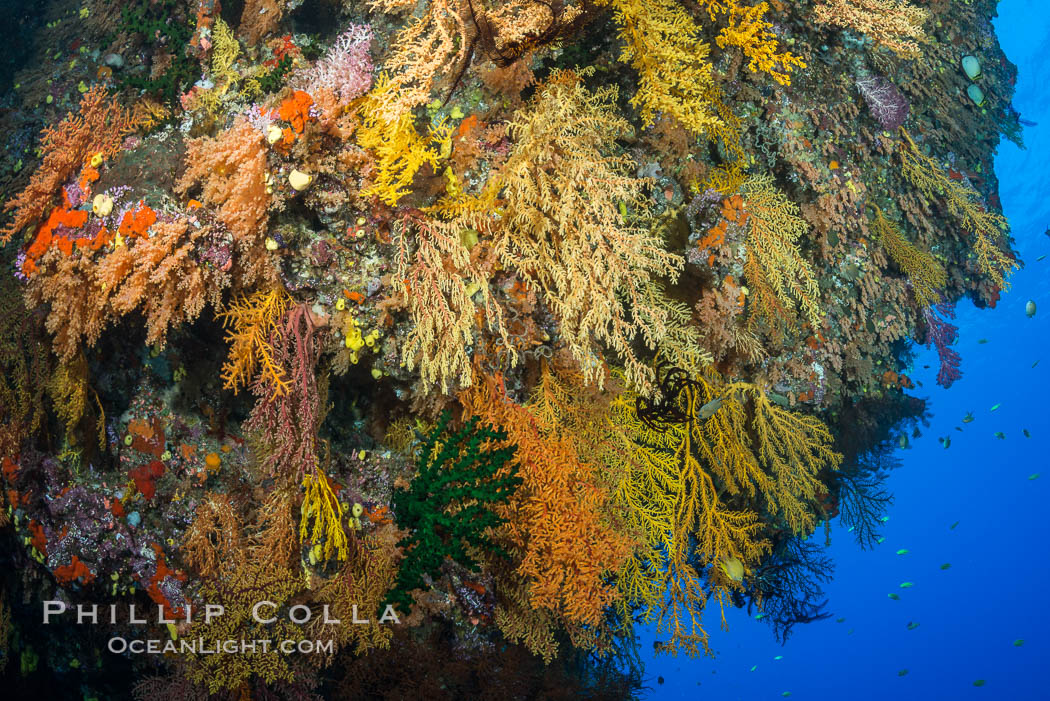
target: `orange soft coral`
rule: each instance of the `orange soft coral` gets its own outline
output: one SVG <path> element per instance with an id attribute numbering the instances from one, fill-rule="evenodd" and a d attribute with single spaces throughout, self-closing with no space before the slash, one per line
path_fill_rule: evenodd
<path id="1" fill-rule="evenodd" d="M 56 567 L 54 571 L 55 576 L 58 582 L 62 584 L 69 584 L 79 579 L 85 584 L 91 582 L 95 577 L 94 575 L 83 561 L 80 561 L 77 555 L 73 555 L 72 560 L 70 564 Z"/>
<path id="2" fill-rule="evenodd" d="M 185 219 L 158 220 L 149 228 L 150 236 L 136 239 L 134 245 L 102 249 L 112 236 L 109 230 L 102 229 L 92 238 L 77 238 L 78 256 L 49 256 L 48 265 L 30 277 L 25 294 L 33 305 L 46 303 L 50 308 L 45 326 L 54 336 L 55 351 L 64 358 L 72 358 L 82 347 L 94 345 L 105 327 L 120 317 L 139 310 L 145 318 L 148 344 L 163 345 L 169 328 L 194 320 L 207 302 L 218 303 L 223 285 L 221 272 L 213 267 L 199 264 L 193 254 L 198 240 L 208 228 L 191 226 Z M 131 216 L 127 226 L 146 227 L 151 217 L 141 209 L 138 217 Z"/>
<path id="3" fill-rule="evenodd" d="M 261 236 L 269 202 L 265 181 L 267 171 L 265 142 L 260 132 L 244 117 L 237 119 L 232 126 L 215 137 L 203 137 L 189 141 L 186 158 L 187 170 L 177 184 L 177 190 L 185 194 L 200 184 L 201 190 L 199 198 L 230 231 L 243 250 L 262 243 Z"/>
<path id="4" fill-rule="evenodd" d="M 72 241 L 66 236 L 56 236 L 54 232 L 57 227 L 62 226 L 75 229 L 83 226 L 87 220 L 87 212 L 82 210 L 74 210 L 63 207 L 52 210 L 47 220 L 41 225 L 36 234 L 33 241 L 27 249 L 22 267 L 23 274 L 28 275 L 37 271 L 36 261 L 40 258 L 52 247 L 57 247 L 66 255 L 70 255 L 72 251 Z"/>
<path id="5" fill-rule="evenodd" d="M 460 395 L 465 416 L 480 416 L 483 422 L 502 427 L 516 448 L 514 459 L 523 484 L 507 503 L 496 508 L 506 520 L 504 534 L 521 558 L 516 571 L 528 587 L 527 598 L 532 607 L 562 614 L 566 621 L 597 626 L 609 605 L 620 595 L 606 575 L 617 572 L 630 555 L 635 544 L 630 535 L 618 530 L 611 516 L 612 500 L 597 466 L 581 458 L 573 440 L 535 406 L 522 406 L 507 398 L 502 376 L 476 372 L 478 381 Z"/>
<path id="6" fill-rule="evenodd" d="M 54 196 L 61 186 L 91 154 L 100 153 L 106 156 L 116 154 L 124 137 L 137 126 L 130 113 L 122 108 L 107 92 L 102 84 L 95 86 L 82 96 L 78 113 L 68 115 L 57 127 L 45 129 L 41 137 L 42 162 L 23 191 L 4 205 L 4 210 L 15 212 L 11 223 L 0 230 L 0 244 L 6 243 L 17 232 L 42 218 L 52 205 Z"/>
<path id="7" fill-rule="evenodd" d="M 297 89 L 291 97 L 287 98 L 281 103 L 277 114 L 279 118 L 290 123 L 295 134 L 301 134 L 307 121 L 313 119 L 309 112 L 310 108 L 313 104 L 313 98 L 307 93 Z"/>
<path id="8" fill-rule="evenodd" d="M 156 212 L 151 208 L 140 201 L 138 208 L 132 211 L 125 213 L 118 227 L 118 232 L 123 236 L 130 238 L 148 238 L 148 230 L 157 220 Z"/>

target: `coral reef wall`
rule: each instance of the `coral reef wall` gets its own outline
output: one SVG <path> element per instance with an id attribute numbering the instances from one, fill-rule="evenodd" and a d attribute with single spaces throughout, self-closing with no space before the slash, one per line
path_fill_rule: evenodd
<path id="1" fill-rule="evenodd" d="M 869 547 L 890 497 L 882 488 L 891 457 L 927 417 L 921 391 L 909 377 L 914 343 L 936 347 L 944 387 L 962 375 L 952 306 L 963 297 L 993 309 L 1017 267 L 991 163 L 1001 135 L 1021 145 L 1019 116 L 1010 104 L 1016 74 L 993 34 L 994 0 L 552 0 L 133 0 L 49 3 L 25 16 L 0 117 L 6 145 L 0 156 L 0 366 L 3 570 L 0 633 L 4 674 L 23 693 L 78 689 L 91 698 L 629 698 L 641 684 L 634 625 L 656 623 L 664 653 L 712 654 L 706 632 L 731 605 L 761 611 L 778 639 L 823 614 L 821 585 L 831 573 L 821 547 L 838 517 Z M 97 624 L 75 613 L 96 605 Z"/>

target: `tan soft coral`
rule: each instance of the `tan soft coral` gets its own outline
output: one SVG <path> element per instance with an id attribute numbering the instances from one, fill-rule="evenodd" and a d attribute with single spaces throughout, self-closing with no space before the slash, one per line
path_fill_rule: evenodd
<path id="1" fill-rule="evenodd" d="M 238 118 L 230 128 L 215 137 L 203 137 L 188 141 L 185 172 L 176 184 L 177 190 L 185 195 L 198 184 L 201 188 L 200 201 L 214 209 L 215 216 L 231 233 L 244 259 L 239 262 L 239 283 L 249 284 L 260 278 L 271 281 L 276 279 L 276 270 L 270 263 L 263 244 L 268 205 L 271 201 L 266 189 L 267 162 L 265 141 L 262 134 L 243 116 Z"/>
<path id="2" fill-rule="evenodd" d="M 50 304 L 46 327 L 54 336 L 55 351 L 65 359 L 73 358 L 83 344 L 94 345 L 107 324 L 139 309 L 146 318 L 148 344 L 164 344 L 168 330 L 181 323 L 194 320 L 208 301 L 216 304 L 225 279 L 215 268 L 200 265 L 193 255 L 195 243 L 203 234 L 203 230 L 189 226 L 186 220 L 165 220 L 154 223 L 147 236 L 137 239 L 133 246 L 124 245 L 107 250 L 104 254 L 66 256 L 54 251 L 44 258 L 40 272 L 32 277 L 26 288 L 26 297 L 30 304 Z"/>

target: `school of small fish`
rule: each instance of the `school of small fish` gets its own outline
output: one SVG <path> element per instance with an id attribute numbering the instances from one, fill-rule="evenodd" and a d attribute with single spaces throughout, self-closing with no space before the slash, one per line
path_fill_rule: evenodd
<path id="1" fill-rule="evenodd" d="M 717 399 L 700 408 L 703 419 L 713 415 L 721 405 L 721 399 Z M 1030 299 L 1025 306 L 1025 313 L 1030 319 L 1036 315 L 1036 303 Z M 907 449 L 911 447 L 908 435 L 903 433 L 899 436 L 898 443 L 900 448 Z M 969 424 L 976 420 L 974 413 L 968 410 L 961 420 L 961 424 Z M 945 450 L 951 446 L 951 436 L 937 437 L 940 444 Z M 906 628 L 909 632 L 917 629 L 921 624 L 916 621 L 907 621 Z M 899 589 L 910 589 L 915 586 L 914 582 L 904 581 L 899 584 Z M 994 431 L 993 436 L 1000 440 L 1006 440 L 1005 431 Z M 984 687 L 986 679 L 976 679 L 971 683 L 976 687 Z M 898 556 L 908 555 L 910 549 L 902 548 L 894 552 Z M 909 669 L 903 668 L 896 673 L 900 678 L 909 675 Z M 890 600 L 901 601 L 901 596 L 894 592 L 887 595 Z M 939 566 L 939 570 L 946 571 L 952 568 L 951 563 L 946 562 Z M 1013 646 L 1022 647 L 1026 641 L 1020 638 L 1012 642 Z M 989 408 L 989 412 L 994 412 L 1001 408 L 1002 403 L 996 403 Z M 1025 438 L 1031 438 L 1031 432 L 1026 427 L 1021 431 Z M 1028 480 L 1037 480 L 1041 473 L 1036 472 L 1028 476 Z M 960 521 L 955 521 L 948 527 L 952 531 L 959 525 Z M 883 524 L 889 521 L 889 516 L 883 516 L 878 519 Z M 837 617 L 834 622 L 841 623 L 846 622 L 846 617 Z M 885 537 L 877 537 L 876 542 L 880 545 L 885 541 Z M 766 616 L 760 613 L 753 617 L 759 621 Z M 787 698 L 792 692 L 785 691 L 780 695 Z M 978 344 L 988 343 L 987 339 L 978 339 Z M 1041 362 L 1037 359 L 1030 367 L 1034 368 Z M 750 672 L 756 672 L 758 665 L 750 667 Z M 913 437 L 918 438 L 920 434 L 916 428 Z M 784 657 L 779 655 L 772 658 L 779 661 Z M 962 432 L 962 428 L 956 425 L 955 430 Z M 852 627 L 847 634 L 854 633 Z M 1050 237 L 1050 227 L 1046 233 Z M 1036 260 L 1041 260 L 1046 256 L 1041 256 Z"/>

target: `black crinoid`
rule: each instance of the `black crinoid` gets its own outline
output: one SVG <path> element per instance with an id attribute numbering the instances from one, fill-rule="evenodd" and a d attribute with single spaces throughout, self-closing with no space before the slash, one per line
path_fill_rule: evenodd
<path id="1" fill-rule="evenodd" d="M 655 431 L 662 431 L 667 425 L 688 423 L 692 418 L 684 409 L 683 394 L 688 388 L 701 393 L 703 388 L 699 382 L 690 378 L 689 374 L 681 368 L 673 366 L 659 357 L 655 364 L 658 391 L 651 399 L 639 395 L 636 400 L 636 415 L 646 426 Z"/>

